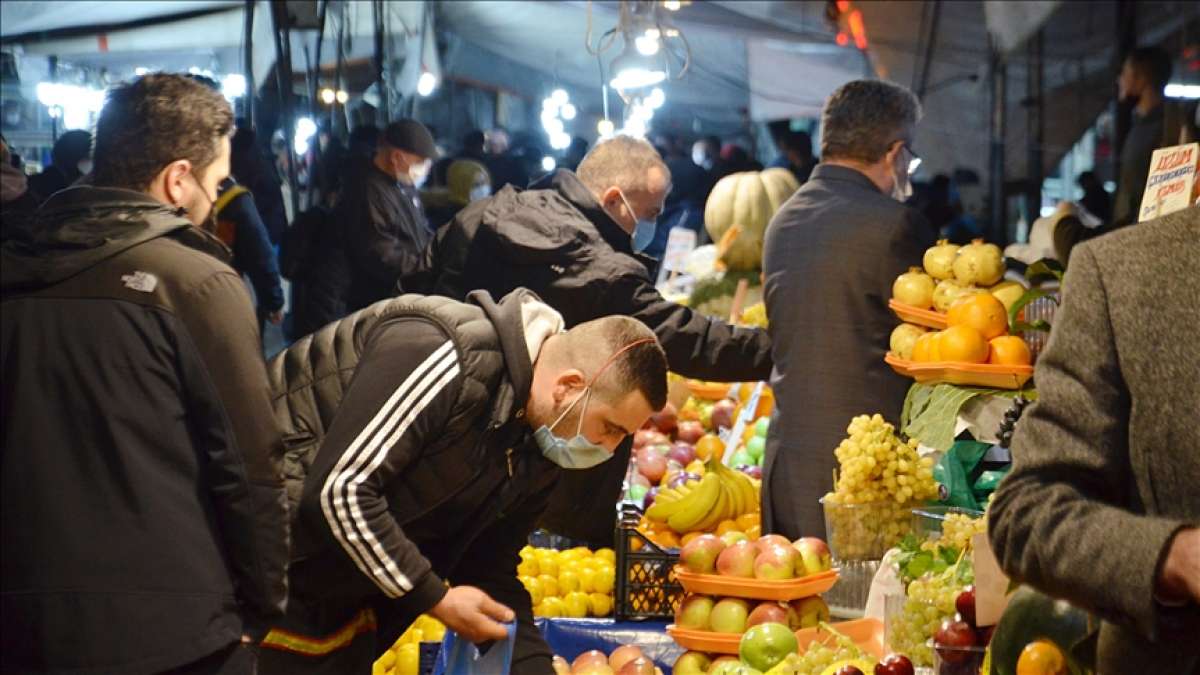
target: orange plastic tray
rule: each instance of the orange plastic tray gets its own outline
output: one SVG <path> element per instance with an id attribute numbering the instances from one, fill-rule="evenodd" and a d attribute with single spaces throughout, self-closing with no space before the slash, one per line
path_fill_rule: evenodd
<path id="1" fill-rule="evenodd" d="M 837 569 L 790 580 L 764 580 L 692 573 L 681 566 L 676 566 L 675 573 L 678 580 L 685 590 L 691 593 L 762 600 L 788 601 L 822 594 L 832 588 L 838 579 Z"/>
<path id="2" fill-rule="evenodd" d="M 1012 390 L 1021 389 L 1034 373 L 1033 366 L 1017 366 L 952 362 L 916 362 L 902 359 L 890 352 L 885 357 L 885 362 L 901 375 L 912 378 L 921 383 L 946 383 L 969 386 L 976 386 Z"/>
<path id="3" fill-rule="evenodd" d="M 944 329 L 948 327 L 946 314 L 928 309 L 923 309 L 890 299 L 888 306 L 900 319 L 906 322 L 922 326 L 938 329 Z"/>
<path id="4" fill-rule="evenodd" d="M 882 658 L 885 654 L 885 627 L 883 621 L 867 618 L 831 624 L 834 629 L 848 637 L 860 648 L 877 658 Z M 812 643 L 825 639 L 831 639 L 831 633 L 818 627 L 798 630 L 796 634 L 799 645 L 799 651 L 802 655 Z"/>
<path id="5" fill-rule="evenodd" d="M 730 383 L 709 383 L 696 380 L 688 380 L 687 384 L 690 391 L 693 396 L 699 399 L 708 400 L 720 400 L 726 397 L 733 385 Z"/>
<path id="6" fill-rule="evenodd" d="M 686 649 L 709 653 L 738 655 L 742 634 L 732 633 L 720 633 L 681 628 L 672 624 L 667 626 L 666 630 L 668 634 L 678 645 Z"/>

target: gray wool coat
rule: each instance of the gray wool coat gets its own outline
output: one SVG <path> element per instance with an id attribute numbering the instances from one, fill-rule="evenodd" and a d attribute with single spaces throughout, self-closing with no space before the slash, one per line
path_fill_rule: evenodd
<path id="1" fill-rule="evenodd" d="M 1034 371 L 1040 398 L 1018 422 L 1012 445 L 1015 467 L 996 493 L 990 509 L 989 536 L 1001 565 L 1012 577 L 1092 611 L 1104 619 L 1099 640 L 1100 673 L 1200 673 L 1200 606 L 1166 607 L 1154 598 L 1155 579 L 1170 540 L 1182 528 L 1200 526 L 1200 277 L 1195 266 L 1200 257 L 1200 206 L 1156 220 L 1126 228 L 1074 248 L 1049 343 Z"/>

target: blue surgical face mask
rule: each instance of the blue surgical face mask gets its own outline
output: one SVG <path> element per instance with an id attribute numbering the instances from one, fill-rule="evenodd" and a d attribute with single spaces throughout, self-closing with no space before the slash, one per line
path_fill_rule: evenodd
<path id="1" fill-rule="evenodd" d="M 630 214 L 635 217 L 636 223 L 631 238 L 632 247 L 635 252 L 641 252 L 647 248 L 653 240 L 656 232 L 656 224 L 654 219 L 637 219 L 636 213 L 630 205 L 622 192 L 620 192 L 623 201 Z"/>
<path id="2" fill-rule="evenodd" d="M 605 448 L 592 443 L 581 433 L 583 420 L 588 402 L 585 400 L 576 434 L 571 439 L 566 440 L 554 434 L 551 430 L 560 423 L 579 401 L 590 397 L 590 386 L 580 396 L 567 407 L 550 426 L 542 425 L 534 434 L 534 439 L 544 455 L 548 460 L 565 469 L 587 469 L 596 466 L 609 459 L 613 455 Z"/>

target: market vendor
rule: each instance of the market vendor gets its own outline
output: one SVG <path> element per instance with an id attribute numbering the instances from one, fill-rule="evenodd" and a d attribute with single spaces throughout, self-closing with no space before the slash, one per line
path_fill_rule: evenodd
<path id="1" fill-rule="evenodd" d="M 895 320 L 886 306 L 894 279 L 911 266 L 920 265 L 923 252 L 935 239 L 926 219 L 903 203 L 911 192 L 909 174 L 914 165 L 913 134 L 921 109 L 916 97 L 904 87 L 881 81 L 861 80 L 845 84 L 828 98 L 821 117 L 821 163 L 768 225 L 764 246 L 764 292 L 775 363 L 771 380 L 777 403 L 765 453 L 763 495 L 763 530 L 793 538 L 824 535 L 825 527 L 819 498 L 832 489 L 831 474 L 837 463 L 833 454 L 853 416 L 900 411 L 909 383 L 883 362 Z"/>
<path id="2" fill-rule="evenodd" d="M 645 141 L 622 135 L 598 144 L 581 162 L 576 173 L 560 169 L 524 192 L 508 186 L 490 198 L 473 202 L 439 230 L 429 248 L 423 273 L 399 280 L 403 291 L 429 292 L 461 299 L 474 289 L 484 289 L 498 297 L 521 285 L 532 290 L 562 314 L 567 326 L 614 314 L 634 317 L 656 332 L 672 370 L 684 376 L 717 381 L 759 381 L 767 378 L 771 369 L 770 342 L 765 330 L 738 328 L 661 297 L 646 267 L 652 263 L 637 252 L 653 238 L 655 223 L 671 187 L 671 173 L 655 149 Z M 599 546 L 611 545 L 614 511 L 629 455 L 629 443 L 617 452 L 617 460 L 593 471 L 577 473 L 565 478 L 544 525 L 555 532 Z M 596 499 L 578 500 L 580 490 L 592 494 Z"/>
<path id="3" fill-rule="evenodd" d="M 635 319 L 613 316 L 582 323 L 563 333 L 563 318 L 529 291 L 520 288 L 496 302 L 484 291 L 471 292 L 464 304 L 443 297 L 408 295 L 375 304 L 297 342 L 270 364 L 281 421 L 290 437 L 320 443 L 299 497 L 287 618 L 264 640 L 259 673 L 370 673 L 372 663 L 423 612 L 475 643 L 506 637 L 502 622 L 518 621 L 512 673 L 551 674 L 551 653 L 534 625 L 530 597 L 517 578 L 518 558 L 562 469 L 582 469 L 609 461 L 616 447 L 666 402 L 666 359 L 653 333 Z M 291 478 L 303 472 L 291 465 Z"/>

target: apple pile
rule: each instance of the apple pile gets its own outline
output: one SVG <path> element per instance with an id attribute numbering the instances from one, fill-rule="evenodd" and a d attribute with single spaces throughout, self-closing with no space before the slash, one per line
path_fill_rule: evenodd
<path id="1" fill-rule="evenodd" d="M 552 662 L 556 675 L 662 675 L 661 669 L 657 668 L 652 659 L 644 654 L 639 646 L 627 644 L 619 647 L 607 656 L 599 650 L 587 651 L 575 658 L 572 663 L 560 656 L 554 655 Z"/>
<path id="2" fill-rule="evenodd" d="M 687 570 L 699 574 L 717 574 L 722 576 L 774 580 L 785 580 L 825 572 L 832 568 L 830 550 L 823 540 L 813 537 L 805 537 L 792 542 L 779 535 L 765 535 L 754 541 L 740 540 L 729 543 L 713 535 L 702 535 L 692 540 L 681 550 L 680 561 Z"/>
<path id="3" fill-rule="evenodd" d="M 518 579 L 530 596 L 535 617 L 606 617 L 612 614 L 615 579 L 615 551 L 606 547 L 594 552 L 584 547 L 561 551 L 526 546 L 519 552 L 520 560 L 517 567 Z"/>
<path id="4" fill-rule="evenodd" d="M 781 624 L 793 631 L 814 627 L 829 619 L 829 609 L 821 597 L 815 596 L 794 600 L 790 602 L 770 601 L 757 601 L 731 597 L 719 598 L 698 594 L 690 594 L 684 599 L 676 613 L 675 626 L 683 629 L 740 635 L 757 626 L 764 624 Z"/>

